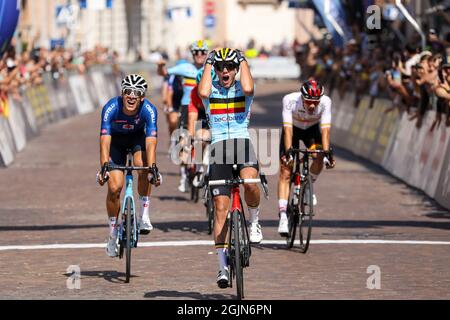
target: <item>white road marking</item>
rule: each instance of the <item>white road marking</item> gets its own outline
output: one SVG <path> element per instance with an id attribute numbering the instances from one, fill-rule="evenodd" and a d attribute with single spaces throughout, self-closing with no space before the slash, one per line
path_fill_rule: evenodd
<path id="1" fill-rule="evenodd" d="M 346 240 L 311 240 L 310 244 L 386 244 L 409 245 L 450 245 L 450 241 L 429 241 L 407 240 L 365 240 L 350 239 Z M 40 250 L 63 249 L 80 249 L 101 248 L 105 247 L 106 243 L 89 243 L 87 244 L 57 244 L 35 245 L 16 245 L 0 246 L 0 251 L 17 250 Z M 211 240 L 193 240 L 189 241 L 171 241 L 149 242 L 139 242 L 138 247 L 167 247 L 190 246 L 213 246 L 214 242 Z M 281 245 L 285 245 L 285 240 L 263 240 L 261 244 Z M 297 239 L 296 243 L 298 246 L 299 242 Z"/>

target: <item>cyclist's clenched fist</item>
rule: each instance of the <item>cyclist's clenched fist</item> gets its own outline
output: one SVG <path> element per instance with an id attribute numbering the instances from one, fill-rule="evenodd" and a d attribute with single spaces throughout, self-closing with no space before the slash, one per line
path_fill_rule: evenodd
<path id="1" fill-rule="evenodd" d="M 97 182 L 102 186 L 108 181 L 109 177 L 109 167 L 108 163 L 104 163 L 101 169 L 97 174 Z"/>

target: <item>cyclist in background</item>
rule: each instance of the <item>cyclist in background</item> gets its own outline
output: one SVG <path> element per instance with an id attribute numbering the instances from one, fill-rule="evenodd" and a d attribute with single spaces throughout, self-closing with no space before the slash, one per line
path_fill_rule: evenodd
<path id="1" fill-rule="evenodd" d="M 283 236 L 287 236 L 288 232 L 288 221 L 286 213 L 290 189 L 290 182 L 293 166 L 293 158 L 292 149 L 299 149 L 299 140 L 302 140 L 308 149 L 321 149 L 326 151 L 330 150 L 331 107 L 331 100 L 328 96 L 324 95 L 324 89 L 322 85 L 314 80 L 307 80 L 301 87 L 300 92 L 296 92 L 286 95 L 283 99 L 283 128 L 280 143 L 280 173 L 278 187 L 279 209 L 279 223 L 278 232 Z M 310 173 L 314 184 L 323 168 L 324 163 L 330 167 L 334 167 L 335 163 L 334 159 L 330 160 L 322 154 L 316 156 L 311 166 Z M 317 198 L 313 194 L 313 205 L 317 205 Z"/>
<path id="2" fill-rule="evenodd" d="M 164 110 L 168 124 L 169 132 L 169 136 L 171 137 L 173 132 L 175 131 L 178 125 L 179 121 L 179 113 L 180 113 L 183 94 L 183 77 L 175 75 L 168 75 L 164 77 L 163 92 L 162 97 L 163 95 Z M 185 60 L 177 60 L 176 66 L 188 62 Z M 169 148 L 169 154 L 176 141 L 170 140 L 171 144 Z"/>
<path id="3" fill-rule="evenodd" d="M 259 166 L 249 135 L 248 128 L 252 103 L 254 95 L 254 82 L 247 62 L 244 56 L 240 51 L 227 48 L 223 48 L 217 51 L 211 51 L 208 55 L 202 77 L 198 87 L 199 94 L 203 101 L 211 130 L 212 140 L 210 156 L 210 180 L 233 179 L 233 164 L 237 164 L 241 179 L 257 178 Z M 215 245 L 219 262 L 219 272 L 217 278 L 217 283 L 220 288 L 228 288 L 229 274 L 227 259 L 227 237 L 228 227 L 226 221 L 230 204 L 231 188 L 227 186 L 218 186 L 211 189 L 214 200 L 215 210 L 214 233 Z M 250 243 L 259 243 L 263 239 L 259 219 L 260 190 L 256 184 L 244 184 L 245 192 L 245 199 L 250 215 Z M 219 80 L 213 81 L 211 73 L 213 66 Z M 240 68 L 241 72 L 240 82 L 235 79 Z"/>
<path id="4" fill-rule="evenodd" d="M 121 81 L 121 95 L 112 99 L 103 107 L 101 119 L 100 146 L 100 163 L 102 168 L 97 175 L 98 183 L 103 186 L 108 180 L 108 190 L 106 202 L 106 206 L 109 219 L 110 231 L 109 238 L 106 248 L 107 256 L 114 257 L 118 256 L 117 243 L 118 232 L 116 223 L 120 210 L 120 196 L 124 183 L 124 172 L 120 170 L 109 170 L 109 164 L 125 166 L 128 150 L 132 152 L 134 166 L 148 166 L 156 163 L 157 129 L 157 109 L 145 96 L 148 86 L 146 81 L 142 76 L 135 74 L 129 74 Z M 151 189 L 148 181 L 156 178 L 155 186 L 159 185 L 161 176 L 152 171 L 139 171 L 138 178 L 138 191 L 141 204 L 141 211 L 138 217 L 140 234 L 148 234 L 153 228 L 150 219 L 149 209 Z"/>
<path id="5" fill-rule="evenodd" d="M 175 75 L 183 77 L 183 95 L 181 104 L 182 104 L 180 112 L 180 128 L 187 129 L 188 106 L 190 102 L 190 94 L 193 88 L 196 84 L 196 78 L 199 70 L 203 67 L 208 51 L 208 47 L 205 41 L 200 40 L 193 43 L 190 48 L 193 58 L 194 63 L 184 63 L 168 69 L 165 66 L 167 61 L 163 60 L 158 63 L 158 74 L 162 76 L 171 75 Z M 183 159 L 187 159 L 187 156 L 182 154 L 180 158 L 182 159 L 182 163 L 180 167 L 180 173 L 181 175 L 179 189 L 180 192 L 187 192 L 188 182 L 187 180 L 186 165 Z"/>
<path id="6" fill-rule="evenodd" d="M 191 92 L 191 99 L 190 103 L 188 107 L 188 123 L 187 127 L 192 141 L 196 140 L 203 142 L 202 146 L 202 150 L 204 150 L 205 144 L 206 142 L 210 141 L 210 135 L 208 122 L 205 109 L 202 100 L 198 94 L 198 85 L 200 82 L 203 72 L 202 68 L 198 73 L 196 80 L 197 84 Z M 218 79 L 213 69 L 212 74 L 213 81 L 217 81 Z M 201 121 L 201 126 L 196 127 L 197 121 Z"/>

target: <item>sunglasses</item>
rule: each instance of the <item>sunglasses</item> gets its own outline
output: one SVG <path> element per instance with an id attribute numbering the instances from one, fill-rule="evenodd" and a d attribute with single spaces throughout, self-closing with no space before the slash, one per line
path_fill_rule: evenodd
<path id="1" fill-rule="evenodd" d="M 216 62 L 214 65 L 214 66 L 218 71 L 222 72 L 225 68 L 229 71 L 236 69 L 239 66 L 236 63 L 232 62 Z"/>
<path id="2" fill-rule="evenodd" d="M 314 100 L 304 99 L 304 103 L 309 106 L 312 105 L 316 106 L 320 104 L 320 100 Z"/>
<path id="3" fill-rule="evenodd" d="M 143 90 L 132 88 L 124 88 L 122 92 L 123 94 L 129 96 L 134 95 L 134 96 L 139 98 L 144 96 L 145 94 Z"/>
<path id="4" fill-rule="evenodd" d="M 201 54 L 199 55 L 205 55 L 209 52 L 206 50 L 193 50 L 191 51 L 194 56 Z"/>

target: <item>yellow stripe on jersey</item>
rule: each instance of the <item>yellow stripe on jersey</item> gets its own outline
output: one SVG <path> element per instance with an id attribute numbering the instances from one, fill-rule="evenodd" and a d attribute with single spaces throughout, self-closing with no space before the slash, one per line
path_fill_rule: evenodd
<path id="1" fill-rule="evenodd" d="M 212 103 L 210 104 L 210 108 L 211 110 L 215 110 L 231 108 L 245 108 L 245 102 L 232 102 L 230 103 Z"/>
<path id="2" fill-rule="evenodd" d="M 184 84 L 187 85 L 191 85 L 195 86 L 196 84 L 196 79 L 186 78 L 184 80 Z"/>

